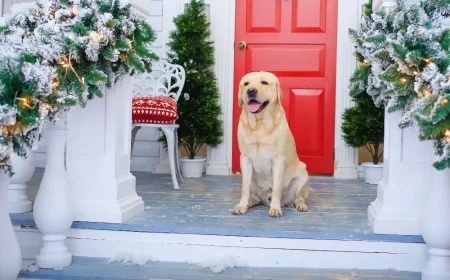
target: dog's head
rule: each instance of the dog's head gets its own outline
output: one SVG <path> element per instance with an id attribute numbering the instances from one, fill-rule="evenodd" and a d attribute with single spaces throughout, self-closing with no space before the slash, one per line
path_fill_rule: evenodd
<path id="1" fill-rule="evenodd" d="M 278 78 L 273 73 L 267 72 L 251 72 L 242 77 L 239 86 L 238 100 L 240 108 L 242 107 L 249 112 L 254 114 L 258 114 L 264 111 L 268 107 L 277 106 L 281 106 L 282 92 Z"/>

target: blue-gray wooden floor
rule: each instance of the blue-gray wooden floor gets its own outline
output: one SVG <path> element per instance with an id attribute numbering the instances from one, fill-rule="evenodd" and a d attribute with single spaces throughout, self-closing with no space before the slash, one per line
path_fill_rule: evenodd
<path id="1" fill-rule="evenodd" d="M 74 258 L 73 264 L 64 270 L 57 271 L 53 270 L 41 269 L 33 272 L 25 271 L 20 274 L 19 278 L 55 280 L 141 280 L 159 279 L 161 280 L 176 279 L 203 280 L 209 279 L 211 280 L 242 279 L 269 279 L 273 280 L 280 279 L 286 280 L 291 279 L 316 280 L 320 279 L 335 280 L 341 280 L 345 279 L 352 280 L 399 279 L 397 280 L 416 279 L 420 279 L 420 273 L 391 271 L 369 270 L 321 270 L 290 268 L 247 268 L 249 267 L 228 269 L 217 274 L 211 271 L 207 268 L 199 268 L 193 265 L 182 263 L 165 263 L 161 262 L 151 263 L 147 266 L 141 266 L 127 265 L 119 263 L 106 264 L 104 259 L 90 258 Z"/>
<path id="2" fill-rule="evenodd" d="M 164 232 L 227 235 L 322 239 L 357 240 L 393 241 L 404 242 L 424 242 L 421 236 L 378 235 L 373 233 L 368 224 L 367 213 L 367 206 L 376 198 L 376 186 L 364 184 L 363 180 L 338 180 L 328 177 L 312 177 L 311 182 L 312 189 L 308 198 L 309 212 L 303 213 L 297 212 L 293 207 L 284 209 L 282 218 L 272 218 L 268 216 L 268 207 L 260 206 L 250 209 L 247 214 L 238 216 L 232 215 L 231 211 L 234 205 L 239 201 L 241 184 L 240 176 L 207 176 L 197 179 L 186 179 L 179 190 L 172 190 L 170 175 L 165 175 L 136 172 L 138 194 L 144 199 L 146 207 L 145 212 L 122 224 L 75 222 L 72 227 L 79 228 L 121 230 L 152 232 Z M 14 225 L 35 225 L 31 213 L 11 215 Z M 33 200 L 36 194 L 43 170 L 38 168 L 34 177 L 29 183 L 28 193 Z"/>

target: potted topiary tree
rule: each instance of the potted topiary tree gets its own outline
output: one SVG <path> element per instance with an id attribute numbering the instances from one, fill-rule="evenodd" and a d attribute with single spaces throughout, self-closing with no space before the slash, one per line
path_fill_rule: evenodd
<path id="1" fill-rule="evenodd" d="M 371 96 L 364 92 L 354 96 L 355 106 L 345 110 L 342 116 L 343 123 L 341 128 L 345 142 L 349 145 L 356 148 L 365 147 L 370 153 L 372 157 L 372 162 L 368 162 L 362 163 L 364 168 L 365 182 L 369 184 L 376 184 L 382 179 L 383 171 L 383 164 L 379 162 L 382 157 L 383 153 L 381 145 L 383 144 L 384 138 L 384 106 L 377 107 L 374 103 Z"/>
<path id="2" fill-rule="evenodd" d="M 180 126 L 178 130 L 179 143 L 185 150 L 188 156 L 180 158 L 182 177 L 201 177 L 203 173 L 203 168 L 206 158 L 196 155 L 204 144 L 215 147 L 223 142 L 223 123 L 220 117 L 222 113 L 220 103 L 220 97 L 215 75 L 213 69 L 215 63 L 213 42 L 209 40 L 210 32 L 210 24 L 205 13 L 205 5 L 203 0 L 191 0 L 185 7 L 185 11 L 174 19 L 175 29 L 170 33 L 168 45 L 170 50 L 167 55 L 169 63 L 181 65 L 185 68 L 186 78 L 183 90 L 184 94 L 179 98 L 177 106 L 179 117 L 176 123 Z M 165 143 L 164 135 L 160 140 Z"/>

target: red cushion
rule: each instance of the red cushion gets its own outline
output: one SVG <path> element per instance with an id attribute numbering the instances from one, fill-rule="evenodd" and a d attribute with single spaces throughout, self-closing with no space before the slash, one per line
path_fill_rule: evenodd
<path id="1" fill-rule="evenodd" d="M 144 123 L 163 124 L 167 124 L 174 123 L 174 121 L 178 119 L 177 106 L 176 100 L 170 97 L 162 96 L 156 97 L 139 97 L 133 98 L 132 107 L 132 119 L 133 123 Z"/>

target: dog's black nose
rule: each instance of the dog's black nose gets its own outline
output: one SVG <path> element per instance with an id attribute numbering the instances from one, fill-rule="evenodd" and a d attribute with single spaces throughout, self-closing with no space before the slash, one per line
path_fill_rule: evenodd
<path id="1" fill-rule="evenodd" d="M 257 90 L 254 88 L 249 88 L 247 91 L 248 96 L 251 97 L 256 97 L 257 93 Z"/>

